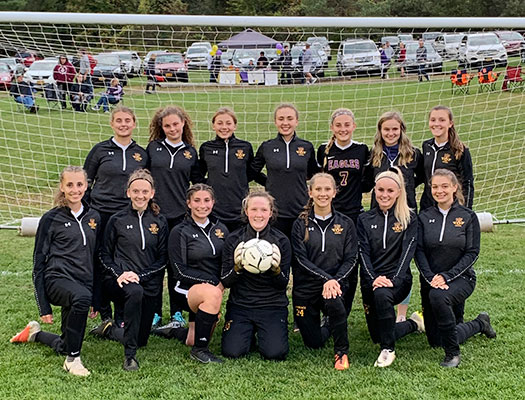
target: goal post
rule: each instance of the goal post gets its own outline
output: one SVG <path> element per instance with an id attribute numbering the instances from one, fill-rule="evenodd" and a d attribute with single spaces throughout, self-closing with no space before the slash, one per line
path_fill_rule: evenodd
<path id="1" fill-rule="evenodd" d="M 143 58 L 149 51 L 160 50 L 184 53 L 193 42 L 207 42 L 214 46 L 249 27 L 278 43 L 292 47 L 313 37 L 326 37 L 331 48 L 331 59 L 326 61 L 318 83 L 307 85 L 298 80 L 293 84 L 270 85 L 231 81 L 227 84 L 210 83 L 206 67 L 189 69 L 189 82 L 162 82 L 154 95 L 145 93 L 146 78 L 142 76 L 129 77 L 123 103 L 136 112 L 138 121 L 134 137 L 143 148 L 147 145 L 149 121 L 158 107 L 170 104 L 181 105 L 193 119 L 197 145 L 214 137 L 210 121 L 214 112 L 221 106 L 232 107 L 240 120 L 236 135 L 252 142 L 254 148 L 277 133 L 272 120 L 272 111 L 280 102 L 293 102 L 300 111 L 299 135 L 313 142 L 316 148 L 330 138 L 329 117 L 335 108 L 346 107 L 354 110 L 357 126 L 353 139 L 371 145 L 379 115 L 390 110 L 400 111 L 407 125 L 407 132 L 416 148 L 431 135 L 428 128 L 428 112 L 435 105 L 442 104 L 451 107 L 460 137 L 469 147 L 473 158 L 475 181 L 475 211 L 491 213 L 497 221 L 521 221 L 525 219 L 524 177 L 525 165 L 525 99 L 523 90 L 501 91 L 506 67 L 495 68 L 501 74 L 493 90 L 482 90 L 475 70 L 468 94 L 453 92 L 450 77 L 451 70 L 458 68 L 458 60 L 453 57 L 442 57 L 442 67 L 432 72 L 430 82 L 419 83 L 415 72 L 403 77 L 394 62 L 390 67 L 388 80 L 372 74 L 341 75 L 337 55 L 342 42 L 349 39 L 368 39 L 377 44 L 384 37 L 411 34 L 414 40 L 428 32 L 464 34 L 499 30 L 524 32 L 525 18 L 357 18 L 137 15 L 0 12 L 0 49 L 5 57 L 19 50 L 30 50 L 48 57 L 64 54 L 74 56 L 85 47 L 92 55 L 115 51 L 135 51 Z M 50 208 L 59 173 L 67 165 L 82 165 L 91 146 L 112 136 L 107 114 L 89 110 L 84 113 L 54 108 L 38 91 L 35 96 L 40 109 L 37 114 L 28 113 L 5 92 L 0 92 L 0 147 L 4 155 L 0 158 L 0 226 L 18 226 L 23 217 L 37 217 Z M 522 61 L 519 53 L 508 55 L 508 65 L 521 67 Z M 92 106 L 105 88 L 97 86 Z"/>

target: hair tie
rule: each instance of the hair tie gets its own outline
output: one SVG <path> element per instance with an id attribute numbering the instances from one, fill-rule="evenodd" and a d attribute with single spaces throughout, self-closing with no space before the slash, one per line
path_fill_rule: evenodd
<path id="1" fill-rule="evenodd" d="M 393 177 L 385 174 L 385 175 L 380 176 L 376 179 L 375 183 L 377 184 L 378 181 L 385 178 L 391 179 L 393 181 L 397 184 L 398 188 L 401 188 L 400 183 Z"/>
<path id="2" fill-rule="evenodd" d="M 153 182 L 149 179 L 147 177 L 141 176 L 142 177 L 137 177 L 132 180 L 128 183 L 128 188 L 130 187 L 132 183 L 138 180 L 144 180 L 148 182 L 153 188 Z"/>

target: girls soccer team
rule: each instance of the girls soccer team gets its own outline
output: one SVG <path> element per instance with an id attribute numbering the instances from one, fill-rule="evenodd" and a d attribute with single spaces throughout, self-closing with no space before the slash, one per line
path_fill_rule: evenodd
<path id="1" fill-rule="evenodd" d="M 137 347 L 146 346 L 155 312 L 160 316 L 164 271 L 167 265 L 171 315 L 178 322 L 152 330 L 163 337 L 176 337 L 192 347 L 190 356 L 201 363 L 222 363 L 208 348 L 217 322 L 225 288 L 230 288 L 222 336 L 222 355 L 231 358 L 241 357 L 257 346 L 264 359 L 284 360 L 288 352 L 288 298 L 286 293 L 291 267 L 294 277 L 292 297 L 295 322 L 306 347 L 320 348 L 333 336 L 336 370 L 349 369 L 348 317 L 357 285 L 357 272 L 360 266 L 362 300 L 372 341 L 381 345 L 375 367 L 388 367 L 395 359 L 395 341 L 414 331 L 426 332 L 430 346 L 441 346 L 445 349 L 444 367 L 456 367 L 460 361 L 459 344 L 478 332 L 492 338 L 496 336 L 487 313 L 481 312 L 475 320 L 463 324 L 463 305 L 476 286 L 473 265 L 479 254 L 480 230 L 476 214 L 471 211 L 473 198 L 472 162 L 468 148 L 459 140 L 450 108 L 435 106 L 429 114 L 429 127 L 433 137 L 423 143 L 423 153 L 412 146 L 399 112 L 387 112 L 380 117 L 372 149 L 351 139 L 356 126 L 354 114 L 346 108 L 335 110 L 330 119 L 331 139 L 315 152 L 312 144 L 296 135 L 300 114 L 292 104 L 280 104 L 273 113 L 278 136 L 261 144 L 255 156 L 251 144 L 234 136 L 238 120 L 232 109 L 220 108 L 211 120 L 217 138 L 202 145 L 198 156 L 194 146 L 191 119 L 181 107 L 169 106 L 157 110 L 150 126 L 150 142 L 146 151 L 131 139 L 136 117 L 129 108 L 115 107 L 110 118 L 114 136 L 92 148 L 83 167 L 68 167 L 62 172 L 55 207 L 43 216 L 36 236 L 33 278 L 41 322 L 52 323 L 51 304 L 62 306 L 62 336 L 44 332 L 37 321 L 32 321 L 11 342 L 41 342 L 66 355 L 63 369 L 77 376 L 90 375 L 79 359 L 87 316 L 95 317 L 100 310 L 103 322 L 91 333 L 124 343 L 124 370 L 138 370 Z M 254 275 L 242 267 L 243 244 L 254 238 L 267 240 L 273 247 L 271 269 Z M 408 299 L 412 284 L 410 262 L 414 257 L 420 273 L 423 316 L 415 312 L 408 320 L 396 319 L 394 306 Z M 372 209 L 366 213 L 362 207 L 362 193 L 372 190 Z M 425 186 L 418 217 L 414 189 L 422 182 Z M 265 186 L 266 190 L 249 191 L 250 180 Z M 186 330 L 181 310 L 189 311 L 189 325 Z M 115 302 L 115 321 L 111 312 L 110 301 Z"/>

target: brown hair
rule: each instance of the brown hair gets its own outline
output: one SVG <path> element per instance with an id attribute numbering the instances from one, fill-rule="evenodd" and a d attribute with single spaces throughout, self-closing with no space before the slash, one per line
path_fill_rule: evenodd
<path id="1" fill-rule="evenodd" d="M 459 160 L 462 156 L 465 148 L 465 144 L 460 140 L 456 130 L 451 109 L 448 106 L 439 105 L 432 108 L 429 113 L 429 119 L 432 111 L 438 111 L 442 110 L 447 112 L 452 125 L 448 130 L 448 141 L 450 144 L 451 149 L 454 153 L 456 160 Z"/>
<path id="2" fill-rule="evenodd" d="M 402 225 L 403 229 L 407 228 L 410 222 L 411 216 L 411 211 L 407 203 L 407 198 L 405 184 L 403 175 L 401 171 L 398 167 L 391 167 L 386 171 L 382 172 L 376 176 L 375 183 L 382 179 L 390 179 L 394 181 L 400 189 L 400 193 L 395 203 L 394 211 L 394 215 L 398 222 Z"/>
<path id="3" fill-rule="evenodd" d="M 309 218 L 311 211 L 314 206 L 314 202 L 312 197 L 310 197 L 307 203 L 304 207 L 302 212 L 300 213 L 298 218 L 303 219 L 305 226 L 305 231 L 304 242 L 307 242 L 309 239 L 309 232 L 308 228 L 309 224 Z M 317 179 L 325 178 L 330 180 L 332 185 L 335 190 L 337 190 L 337 186 L 335 180 L 331 174 L 321 172 L 315 174 L 308 183 L 308 187 L 309 191 L 312 191 L 314 186 Z"/>
<path id="4" fill-rule="evenodd" d="M 432 181 L 435 176 L 439 176 L 446 177 L 450 180 L 452 184 L 457 186 L 457 190 L 454 194 L 454 199 L 457 199 L 460 204 L 464 206 L 465 202 L 462 190 L 462 186 L 457 177 L 453 172 L 447 169 L 440 168 L 434 171 L 434 173 L 430 179 L 430 184 L 432 184 Z"/>
<path id="5" fill-rule="evenodd" d="M 118 106 L 113 109 L 110 116 L 110 121 L 114 121 L 114 117 L 117 113 L 122 112 L 128 114 L 132 116 L 134 122 L 136 123 L 136 116 L 132 109 L 131 109 L 128 107 L 124 106 L 120 105 L 122 106 Z"/>
<path id="6" fill-rule="evenodd" d="M 153 177 L 148 169 L 138 169 L 131 173 L 128 179 L 127 188 L 129 188 L 134 181 L 139 180 L 144 180 L 148 182 L 151 186 L 153 190 L 155 189 Z M 158 204 L 151 199 L 149 200 L 149 206 L 152 211 L 154 215 L 158 215 L 160 212 L 160 208 Z"/>
<path id="7" fill-rule="evenodd" d="M 214 201 L 215 199 L 215 194 L 213 188 L 209 185 L 202 183 L 196 183 L 198 184 L 194 184 L 187 189 L 186 194 L 186 199 L 187 201 L 191 200 L 191 199 L 196 192 L 200 191 L 204 191 L 208 192 L 211 196 Z"/>
<path id="8" fill-rule="evenodd" d="M 350 109 L 344 108 L 337 108 L 332 114 L 330 118 L 330 126 L 332 126 L 336 118 L 342 115 L 347 115 L 351 117 L 353 122 L 355 123 L 355 118 L 354 114 Z M 336 138 L 333 132 L 331 137 L 325 148 L 323 159 L 323 165 L 321 166 L 323 171 L 326 171 L 327 157 L 330 150 L 335 142 Z"/>
<path id="9" fill-rule="evenodd" d="M 150 133 L 149 142 L 166 138 L 166 135 L 162 127 L 163 119 L 168 116 L 172 115 L 176 115 L 183 121 L 184 125 L 182 135 L 182 141 L 189 144 L 193 147 L 195 147 L 192 129 L 193 124 L 191 118 L 180 106 L 170 105 L 163 108 L 157 109 L 150 123 L 149 128 Z"/>
<path id="10" fill-rule="evenodd" d="M 269 193 L 264 190 L 260 189 L 255 190 L 250 192 L 242 201 L 242 206 L 241 215 L 243 219 L 247 221 L 247 217 L 246 212 L 248 205 L 249 201 L 253 198 L 260 197 L 267 199 L 269 203 L 272 214 L 269 221 L 274 221 L 277 217 L 277 210 L 275 204 L 275 198 Z"/>
<path id="11" fill-rule="evenodd" d="M 298 110 L 294 104 L 290 103 L 281 103 L 275 108 L 274 113 L 274 121 L 276 120 L 277 112 L 282 109 L 289 108 L 293 110 L 295 114 L 297 120 L 299 120 L 299 114 Z"/>
<path id="12" fill-rule="evenodd" d="M 384 155 L 383 150 L 384 142 L 381 131 L 383 123 L 390 120 L 396 120 L 400 125 L 400 136 L 398 141 L 399 147 L 399 160 L 398 165 L 405 166 L 414 159 L 414 149 L 412 144 L 406 133 L 406 126 L 399 112 L 395 111 L 390 111 L 382 114 L 379 119 L 377 125 L 377 130 L 375 136 L 371 154 L 372 164 L 375 167 L 380 167 Z"/>
<path id="13" fill-rule="evenodd" d="M 219 115 L 223 115 L 225 114 L 230 116 L 233 120 L 236 125 L 238 121 L 236 115 L 232 109 L 228 107 L 220 107 L 213 116 L 211 121 L 214 123 L 216 119 Z"/>
<path id="14" fill-rule="evenodd" d="M 54 202 L 53 202 L 56 207 L 67 207 L 68 205 L 66 200 L 65 195 L 60 189 L 60 187 L 64 179 L 65 173 L 83 173 L 86 183 L 86 190 L 87 188 L 87 174 L 85 170 L 81 167 L 77 166 L 68 166 L 62 170 L 59 177 L 59 185 L 55 193 L 54 198 Z"/>

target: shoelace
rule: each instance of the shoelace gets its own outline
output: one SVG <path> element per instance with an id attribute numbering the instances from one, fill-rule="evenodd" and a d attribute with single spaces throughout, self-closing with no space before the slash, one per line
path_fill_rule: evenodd
<path id="1" fill-rule="evenodd" d="M 176 312 L 173 316 L 172 318 L 177 321 L 184 325 L 186 324 L 186 320 L 183 317 L 181 313 L 182 312 Z"/>

